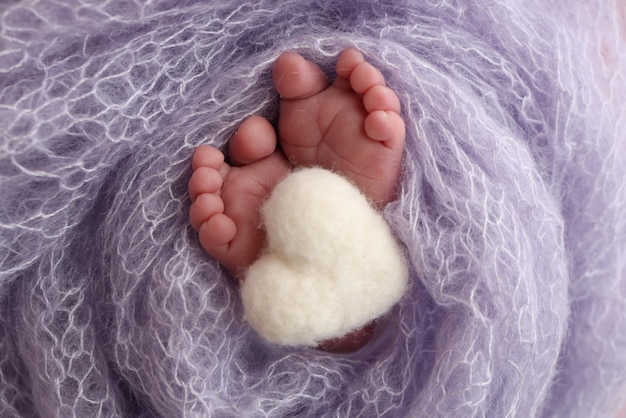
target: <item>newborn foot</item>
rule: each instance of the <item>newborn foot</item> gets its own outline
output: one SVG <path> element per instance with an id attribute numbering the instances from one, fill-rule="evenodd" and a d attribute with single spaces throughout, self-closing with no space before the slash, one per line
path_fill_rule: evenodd
<path id="1" fill-rule="evenodd" d="M 277 141 L 273 128 L 266 120 L 254 116 L 244 121 L 229 143 L 227 164 L 221 151 L 211 146 L 201 146 L 195 151 L 192 164 L 194 171 L 189 183 L 189 191 L 192 202 L 190 213 L 191 225 L 198 231 L 202 247 L 235 277 L 239 277 L 257 258 L 264 242 L 264 233 L 260 228 L 260 207 L 273 188 L 289 169 L 288 159 L 294 166 L 317 165 L 341 173 L 353 182 L 380 208 L 395 198 L 405 136 L 405 126 L 400 114 L 400 103 L 395 93 L 386 87 L 382 74 L 353 49 L 347 49 L 339 56 L 336 67 L 337 77 L 331 86 L 319 67 L 295 53 L 284 53 L 276 62 L 273 73 L 274 83 L 281 96 L 279 119 L 279 133 L 282 152 L 276 149 Z M 365 344 L 374 330 L 371 324 L 344 337 L 322 343 L 320 348 L 337 352 L 354 351 Z"/>
<path id="2" fill-rule="evenodd" d="M 380 208 L 395 198 L 405 137 L 405 124 L 400 115 L 400 102 L 394 91 L 387 87 L 381 72 L 365 60 L 362 54 L 353 49 L 347 49 L 339 55 L 336 65 L 337 77 L 331 86 L 319 67 L 298 54 L 289 52 L 280 56 L 275 65 L 273 73 L 274 83 L 281 97 L 279 117 L 279 141 L 285 156 L 294 165 L 318 165 L 340 173 L 351 180 Z"/>
<path id="3" fill-rule="evenodd" d="M 275 185 L 288 172 L 288 164 L 281 152 L 276 150 L 276 137 L 273 127 L 263 118 L 254 116 L 244 121 L 230 141 L 228 151 L 229 163 L 225 162 L 223 153 L 216 148 L 206 145 L 199 146 L 195 151 L 192 162 L 193 173 L 189 182 L 189 192 L 192 203 L 190 209 L 190 221 L 194 229 L 198 232 L 201 245 L 212 257 L 227 269 L 232 276 L 238 278 L 256 259 L 264 241 L 263 231 L 259 227 L 261 205 Z"/>

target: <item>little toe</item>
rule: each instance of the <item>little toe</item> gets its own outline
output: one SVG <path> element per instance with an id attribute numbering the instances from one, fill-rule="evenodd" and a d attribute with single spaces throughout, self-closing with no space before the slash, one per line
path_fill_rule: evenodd
<path id="1" fill-rule="evenodd" d="M 225 255 L 228 253 L 229 245 L 237 233 L 237 229 L 235 224 L 231 218 L 223 214 L 216 214 L 200 225 L 198 230 L 200 242 L 203 248 L 219 262 L 224 264 Z M 231 266 L 224 266 L 228 268 Z"/>
<path id="2" fill-rule="evenodd" d="M 224 213 L 224 204 L 222 199 L 217 195 L 213 193 L 202 193 L 197 198 L 190 206 L 189 214 L 190 222 L 193 228 L 198 231 L 203 224 L 216 215 Z"/>
<path id="3" fill-rule="evenodd" d="M 192 159 L 192 169 L 195 170 L 201 167 L 210 167 L 218 169 L 222 165 L 224 161 L 224 156 L 222 152 L 218 149 L 212 146 L 208 145 L 200 145 L 195 149 Z"/>
<path id="4" fill-rule="evenodd" d="M 284 52 L 277 60 L 274 66 L 272 75 L 274 84 L 282 100 L 298 100 L 310 97 L 324 90 L 328 87 L 329 83 L 326 76 L 320 68 L 315 64 L 307 60 L 299 54 L 291 52 Z"/>
<path id="5" fill-rule="evenodd" d="M 406 135 L 404 121 L 398 113 L 391 111 L 378 110 L 369 114 L 364 121 L 364 129 L 369 138 L 376 141 L 386 142 L 390 146 L 403 143 Z"/>
<path id="6" fill-rule="evenodd" d="M 221 189 L 223 182 L 223 176 L 217 169 L 204 166 L 199 166 L 193 173 L 188 184 L 189 194 L 192 202 L 194 202 L 198 196 L 203 193 L 215 193 Z"/>
<path id="7" fill-rule="evenodd" d="M 366 92 L 363 97 L 363 104 L 368 113 L 380 110 L 390 111 L 400 113 L 401 107 L 399 99 L 393 90 L 388 87 L 380 85 L 376 85 Z"/>
<path id="8" fill-rule="evenodd" d="M 238 166 L 250 164 L 258 161 L 270 155 L 275 151 L 277 144 L 277 140 L 275 131 L 271 124 L 264 118 L 256 115 L 248 118 L 243 122 L 234 134 L 229 142 L 228 149 L 228 155 L 231 163 Z"/>

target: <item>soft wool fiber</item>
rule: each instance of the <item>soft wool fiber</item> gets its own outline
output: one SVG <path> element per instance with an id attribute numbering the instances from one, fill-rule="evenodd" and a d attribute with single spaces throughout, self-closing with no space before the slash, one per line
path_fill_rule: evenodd
<path id="1" fill-rule="evenodd" d="M 626 393 L 626 110 L 624 5 L 618 1 L 418 0 L 275 1 L 126 0 L 96 1 L 4 0 L 0 10 L 0 415 L 35 417 L 183 417 L 608 417 Z M 321 65 L 331 75 L 337 53 L 349 44 L 355 46 L 385 74 L 387 82 L 399 95 L 408 132 L 398 199 L 385 207 L 385 218 L 405 249 L 410 273 L 408 293 L 386 317 L 374 342 L 355 355 L 336 355 L 309 348 L 277 347 L 262 340 L 244 320 L 238 289 L 216 262 L 202 251 L 187 218 L 189 200 L 186 190 L 193 148 L 202 142 L 222 146 L 246 116 L 259 113 L 275 121 L 278 99 L 271 81 L 271 66 L 281 52 L 295 49 Z"/>
<path id="2" fill-rule="evenodd" d="M 356 187 L 338 174 L 319 168 L 305 168 L 291 173 L 277 185 L 261 210 L 268 243 L 263 255 L 247 270 L 241 290 L 245 318 L 255 330 L 269 341 L 281 344 L 314 346 L 327 339 L 340 337 L 365 325 L 384 314 L 399 300 L 406 290 L 408 270 L 404 256 L 384 220 Z"/>

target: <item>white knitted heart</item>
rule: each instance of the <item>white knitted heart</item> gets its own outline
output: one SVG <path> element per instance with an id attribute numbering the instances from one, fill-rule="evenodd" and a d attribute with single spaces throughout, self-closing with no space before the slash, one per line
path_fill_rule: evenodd
<path id="1" fill-rule="evenodd" d="M 357 187 L 338 174 L 319 168 L 307 168 L 294 171 L 277 185 L 261 211 L 267 235 L 267 247 L 261 256 L 248 270 L 241 288 L 246 320 L 260 334 L 270 342 L 289 345 L 315 345 L 324 340 L 341 336 L 364 325 L 388 311 L 402 296 L 407 288 L 408 268 L 404 255 L 383 218 L 370 204 Z"/>

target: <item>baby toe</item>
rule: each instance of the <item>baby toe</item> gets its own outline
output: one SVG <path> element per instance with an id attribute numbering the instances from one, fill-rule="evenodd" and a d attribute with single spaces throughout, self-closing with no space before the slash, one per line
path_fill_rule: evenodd
<path id="1" fill-rule="evenodd" d="M 274 84 L 281 97 L 282 100 L 300 100 L 314 95 L 322 91 L 328 87 L 329 83 L 323 71 L 315 64 L 307 60 L 299 54 L 291 52 L 285 52 L 277 60 L 274 66 L 272 75 Z"/>
<path id="2" fill-rule="evenodd" d="M 236 226 L 233 220 L 224 214 L 216 214 L 200 225 L 198 230 L 200 242 L 203 248 L 219 262 L 228 268 L 226 257 L 228 253 L 229 244 L 234 238 L 237 232 Z"/>
<path id="3" fill-rule="evenodd" d="M 198 196 L 203 193 L 215 193 L 221 189 L 223 182 L 223 176 L 217 169 L 206 166 L 199 166 L 193 173 L 188 184 L 189 194 L 192 202 L 194 202 Z"/>
<path id="4" fill-rule="evenodd" d="M 355 93 L 364 94 L 374 87 L 374 86 L 385 85 L 385 81 L 381 72 L 368 62 L 362 62 L 354 68 L 350 76 L 350 84 Z"/>
<path id="5" fill-rule="evenodd" d="M 341 52 L 337 59 L 336 66 L 336 72 L 338 76 L 344 78 L 348 79 L 354 69 L 358 64 L 362 63 L 366 60 L 360 52 L 353 48 L 347 48 Z"/>
<path id="6" fill-rule="evenodd" d="M 220 214 L 224 212 L 224 207 L 223 200 L 218 195 L 211 193 L 204 193 L 199 195 L 190 207 L 189 216 L 191 225 L 195 230 L 199 230 L 202 224 L 206 222 L 215 215 Z"/>
<path id="7" fill-rule="evenodd" d="M 208 145 L 199 145 L 194 152 L 192 160 L 192 169 L 196 170 L 200 167 L 209 167 L 217 169 L 223 164 L 224 160 L 224 156 L 222 152 L 218 149 L 212 146 Z"/>
<path id="8" fill-rule="evenodd" d="M 400 113 L 401 107 L 399 99 L 393 90 L 388 87 L 380 85 L 376 85 L 366 92 L 363 97 L 363 103 L 368 113 L 380 110 L 390 111 Z"/>
<path id="9" fill-rule="evenodd" d="M 405 136 L 405 125 L 403 120 L 397 112 L 378 110 L 369 114 L 364 121 L 364 128 L 368 137 L 376 141 L 387 142 L 390 144 L 395 143 L 403 143 Z"/>
<path id="10" fill-rule="evenodd" d="M 228 150 L 229 161 L 235 165 L 241 166 L 253 163 L 271 155 L 276 150 L 277 142 L 276 133 L 269 121 L 262 117 L 254 115 L 248 118 L 244 121 L 234 134 L 229 143 Z"/>

